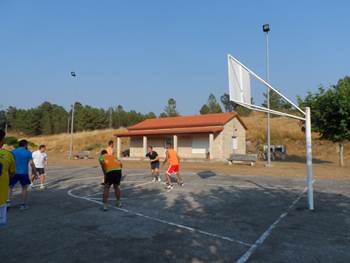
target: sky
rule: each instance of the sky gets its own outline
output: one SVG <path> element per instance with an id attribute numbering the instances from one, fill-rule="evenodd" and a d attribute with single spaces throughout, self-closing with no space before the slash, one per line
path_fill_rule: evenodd
<path id="1" fill-rule="evenodd" d="M 177 108 L 181 114 L 197 114 L 211 92 L 218 97 L 228 91 L 227 68 L 227 53 L 232 54 L 261 76 L 265 77 L 265 36 L 261 29 L 264 23 L 270 23 L 270 82 L 294 102 L 297 95 L 304 96 L 310 91 L 315 91 L 321 85 L 329 86 L 336 83 L 338 79 L 350 74 L 350 18 L 348 13 L 350 1 L 314 1 L 260 0 L 242 1 L 176 0 L 118 1 L 62 0 L 58 1 L 22 0 L 0 0 L 0 106 L 6 107 L 10 105 L 22 108 L 34 107 L 47 100 L 68 108 L 73 101 L 105 108 L 122 104 L 125 109 L 160 114 L 170 96 L 177 100 Z M 71 71 L 76 71 L 77 78 L 70 77 Z"/>

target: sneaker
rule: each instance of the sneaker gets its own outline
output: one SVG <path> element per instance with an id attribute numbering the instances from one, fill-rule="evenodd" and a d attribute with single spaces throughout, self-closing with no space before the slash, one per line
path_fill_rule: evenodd
<path id="1" fill-rule="evenodd" d="M 157 182 L 157 180 L 158 179 L 154 178 L 153 177 L 152 182 Z"/>
<path id="2" fill-rule="evenodd" d="M 102 211 L 106 212 L 107 210 L 108 212 L 108 204 L 103 204 L 102 209 L 101 207 Z"/>
<path id="3" fill-rule="evenodd" d="M 182 186 L 183 188 L 184 184 L 183 182 L 179 182 L 178 184 L 181 188 Z"/>
<path id="4" fill-rule="evenodd" d="M 121 201 L 116 201 L 115 207 L 116 206 L 118 208 L 120 208 L 122 205 Z"/>
<path id="5" fill-rule="evenodd" d="M 171 184 L 167 184 L 165 188 L 165 189 L 169 190 L 173 189 L 173 185 Z"/>
<path id="6" fill-rule="evenodd" d="M 162 182 L 161 178 L 159 176 L 157 179 L 157 182 L 160 182 L 158 183 Z"/>
<path id="7" fill-rule="evenodd" d="M 34 185 L 33 183 L 30 183 L 28 190 L 29 188 L 29 190 L 33 189 Z"/>
<path id="8" fill-rule="evenodd" d="M 40 188 L 41 190 L 46 188 L 45 187 L 44 185 L 40 185 Z"/>
<path id="9" fill-rule="evenodd" d="M 24 204 L 21 204 L 19 209 L 22 211 L 27 210 L 28 209 L 28 205 Z"/>

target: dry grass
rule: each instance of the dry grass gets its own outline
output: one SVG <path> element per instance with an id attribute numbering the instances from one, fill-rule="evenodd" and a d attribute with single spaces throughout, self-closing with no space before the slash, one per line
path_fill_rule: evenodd
<path id="1" fill-rule="evenodd" d="M 287 151 L 289 156 L 294 156 L 294 159 L 299 158 L 304 158 L 305 154 L 305 135 L 302 131 L 300 121 L 284 117 L 273 117 L 271 120 L 271 144 L 283 144 L 287 146 Z M 266 127 L 267 123 L 266 114 L 260 113 L 254 113 L 249 116 L 242 118 L 248 128 L 247 135 L 247 140 L 251 142 L 252 147 L 255 151 L 255 146 L 259 140 L 263 143 L 265 142 L 266 134 Z M 319 140 L 319 136 L 316 132 L 312 134 L 313 140 L 313 157 L 322 161 L 337 162 L 338 158 L 337 145 L 329 141 Z M 344 145 L 344 156 L 346 161 L 350 162 L 350 144 L 349 142 Z"/>
<path id="2" fill-rule="evenodd" d="M 113 134 L 117 132 L 126 129 L 107 129 L 105 130 L 86 131 L 75 133 L 73 138 L 74 142 L 74 152 L 84 150 L 88 150 L 97 151 L 106 146 L 109 140 L 114 139 Z M 44 144 L 46 145 L 49 152 L 55 152 L 59 154 L 66 153 L 68 152 L 70 140 L 70 135 L 65 133 L 66 134 L 61 134 L 45 136 L 38 136 L 26 138 L 31 141 L 37 145 Z M 122 148 L 124 148 L 127 143 L 127 140 L 122 140 Z"/>

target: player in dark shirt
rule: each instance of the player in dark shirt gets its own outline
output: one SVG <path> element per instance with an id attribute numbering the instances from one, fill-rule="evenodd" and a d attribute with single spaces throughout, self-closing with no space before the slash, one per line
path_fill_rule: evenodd
<path id="1" fill-rule="evenodd" d="M 152 146 L 148 146 L 148 152 L 146 155 L 150 160 L 151 169 L 152 173 L 153 178 L 154 177 L 152 181 L 155 182 L 161 182 L 159 169 L 160 165 L 159 157 L 156 151 L 153 151 L 153 147 Z"/>

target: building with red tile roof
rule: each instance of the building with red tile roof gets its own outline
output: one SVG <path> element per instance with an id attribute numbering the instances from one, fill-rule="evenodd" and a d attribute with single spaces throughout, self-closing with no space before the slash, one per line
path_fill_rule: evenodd
<path id="1" fill-rule="evenodd" d="M 200 115 L 148 119 L 130 127 L 126 131 L 115 134 L 117 138 L 117 148 L 120 148 L 120 138 L 125 137 L 130 137 L 130 157 L 144 157 L 146 153 L 148 145 L 152 145 L 154 149 L 163 158 L 165 154 L 165 147 L 167 143 L 172 143 L 181 158 L 192 158 L 227 159 L 233 153 L 245 154 L 246 150 L 246 125 L 235 111 L 230 113 L 223 113 Z"/>

